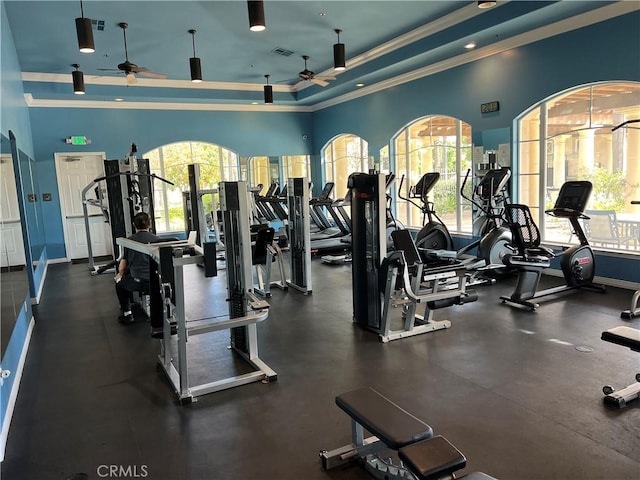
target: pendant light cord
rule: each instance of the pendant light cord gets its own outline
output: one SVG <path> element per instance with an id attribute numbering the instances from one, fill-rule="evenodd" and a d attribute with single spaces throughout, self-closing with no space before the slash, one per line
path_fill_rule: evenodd
<path id="1" fill-rule="evenodd" d="M 82 0 L 80 0 L 81 12 L 81 17 L 84 18 L 83 5 L 83 4 Z"/>

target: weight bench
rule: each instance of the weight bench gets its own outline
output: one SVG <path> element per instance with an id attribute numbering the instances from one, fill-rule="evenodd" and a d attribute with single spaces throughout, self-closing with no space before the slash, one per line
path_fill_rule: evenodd
<path id="1" fill-rule="evenodd" d="M 627 403 L 635 399 L 640 398 L 640 373 L 635 373 L 636 382 L 618 391 L 609 385 L 603 386 L 604 402 L 609 405 L 619 408 L 624 408 Z M 640 352 L 640 330 L 625 326 L 619 326 L 603 332 L 601 336 L 602 340 L 627 347 L 634 351 Z"/>
<path id="2" fill-rule="evenodd" d="M 324 450 L 320 452 L 323 467 L 328 470 L 355 461 L 361 461 L 365 467 L 374 477 L 387 480 L 398 479 L 412 480 L 411 479 L 429 480 L 453 478 L 453 472 L 466 467 L 466 457 L 442 436 L 433 436 L 432 428 L 372 388 L 366 387 L 339 395 L 335 399 L 336 404 L 351 417 L 352 444 L 329 451 Z M 397 464 L 387 455 L 385 460 L 379 455 L 386 450 L 395 450 L 402 461 Z M 483 473 L 479 476 L 468 476 L 469 480 L 493 479 Z M 364 438 L 364 429 L 374 435 Z"/>

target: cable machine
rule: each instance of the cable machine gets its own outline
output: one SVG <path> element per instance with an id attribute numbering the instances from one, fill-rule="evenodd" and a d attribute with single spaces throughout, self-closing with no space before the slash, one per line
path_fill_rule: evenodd
<path id="1" fill-rule="evenodd" d="M 290 248 L 291 278 L 287 281 L 288 285 L 297 290 L 307 294 L 312 292 L 311 261 L 310 234 L 309 184 L 307 178 L 289 178 L 287 187 L 288 197 L 288 232 Z"/>
<path id="2" fill-rule="evenodd" d="M 225 249 L 228 260 L 226 269 L 227 281 L 228 318 L 213 317 L 191 321 L 186 318 L 183 266 L 191 264 L 204 264 L 204 276 L 208 277 L 217 275 L 215 243 L 205 242 L 200 246 L 190 241 L 165 242 L 153 244 L 143 244 L 124 238 L 117 238 L 118 245 L 147 254 L 157 265 L 156 274 L 150 283 L 160 288 L 159 296 L 152 292 L 152 316 L 161 311 L 163 329 L 158 360 L 181 404 L 190 404 L 195 397 L 258 381 L 269 383 L 277 380 L 277 374 L 258 357 L 257 329 L 256 324 L 268 318 L 269 304 L 254 296 L 251 272 L 251 249 L 247 203 L 247 191 L 245 182 L 222 182 L 220 186 L 221 204 L 225 234 Z M 222 330 L 230 330 L 230 345 L 232 350 L 243 358 L 253 367 L 255 371 L 197 385 L 190 385 L 188 337 Z M 177 341 L 172 340 L 173 332 L 177 333 Z"/>
<path id="3" fill-rule="evenodd" d="M 154 179 L 158 179 L 171 185 L 174 183 L 150 173 L 149 159 L 136 159 L 137 146 L 132 144 L 130 153 L 125 159 L 109 160 L 104 161 L 105 175 L 95 179 L 81 191 L 82 198 L 83 212 L 87 242 L 89 268 L 92 275 L 100 274 L 114 267 L 117 256 L 115 252 L 116 239 L 122 237 L 126 238 L 134 233 L 132 219 L 137 213 L 144 212 L 148 214 L 151 220 L 151 231 L 155 232 L 155 221 L 153 195 Z M 96 266 L 93 254 L 89 218 L 88 206 L 93 206 L 99 208 L 106 221 L 110 225 L 112 240 L 114 247 L 113 260 L 102 266 Z M 88 198 L 88 193 L 94 191 L 96 198 Z"/>

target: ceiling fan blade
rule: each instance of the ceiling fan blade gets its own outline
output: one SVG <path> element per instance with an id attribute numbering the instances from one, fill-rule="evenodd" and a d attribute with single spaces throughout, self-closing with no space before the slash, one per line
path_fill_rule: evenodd
<path id="1" fill-rule="evenodd" d="M 101 71 L 114 71 L 118 72 L 122 71 L 120 69 L 104 68 L 99 68 L 96 70 Z"/>
<path id="2" fill-rule="evenodd" d="M 144 67 L 140 67 L 134 72 L 142 76 L 150 78 L 162 79 L 166 79 L 168 75 L 158 73 L 151 71 Z"/>
<path id="3" fill-rule="evenodd" d="M 336 80 L 336 78 L 335 76 L 331 76 L 321 75 L 322 76 L 317 76 L 313 78 L 324 80 Z"/>
<path id="4" fill-rule="evenodd" d="M 130 72 L 126 74 L 126 78 L 127 82 L 128 85 L 135 84 L 137 83 L 137 79 L 135 75 L 132 73 Z"/>
<path id="5" fill-rule="evenodd" d="M 312 78 L 309 81 L 320 86 L 325 87 L 329 85 L 329 82 L 326 81 L 316 77 Z"/>

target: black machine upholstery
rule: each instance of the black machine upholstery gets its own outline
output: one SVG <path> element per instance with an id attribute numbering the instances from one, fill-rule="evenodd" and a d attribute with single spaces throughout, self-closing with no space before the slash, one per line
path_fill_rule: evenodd
<path id="1" fill-rule="evenodd" d="M 257 230 L 255 242 L 252 248 L 252 265 L 264 265 L 267 260 L 267 247 L 272 244 L 274 239 L 275 231 L 272 227 L 265 226 Z"/>
<path id="2" fill-rule="evenodd" d="M 625 326 L 620 326 L 604 331 L 601 336 L 602 340 L 627 347 L 635 351 L 640 352 L 640 330 Z"/>
<path id="3" fill-rule="evenodd" d="M 511 245 L 518 250 L 518 255 L 525 257 L 541 255 L 551 257 L 553 257 L 553 251 L 540 246 L 541 236 L 538 228 L 534 221 L 528 206 L 521 204 L 508 204 L 505 208 L 505 216 L 506 222 L 512 233 L 512 238 Z"/>
<path id="4" fill-rule="evenodd" d="M 415 475 L 420 480 L 430 480 L 441 479 L 466 466 L 466 457 L 446 439 L 442 436 L 438 435 L 428 439 L 408 445 L 399 450 L 398 455 Z"/>
<path id="5" fill-rule="evenodd" d="M 335 399 L 336 404 L 354 420 L 378 438 L 390 448 L 397 450 L 414 442 L 432 437 L 433 431 L 431 427 L 406 411 L 370 387 L 366 387 L 339 395 Z"/>

